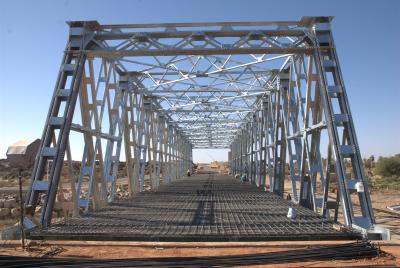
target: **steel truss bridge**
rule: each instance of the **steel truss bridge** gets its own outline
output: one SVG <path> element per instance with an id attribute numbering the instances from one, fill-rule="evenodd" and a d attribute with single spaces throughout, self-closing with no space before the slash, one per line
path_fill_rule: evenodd
<path id="1" fill-rule="evenodd" d="M 44 129 L 39 153 L 34 166 L 31 186 L 26 205 L 35 208 L 40 205 L 42 209 L 38 221 L 42 227 L 51 227 L 53 210 L 56 200 L 62 200 L 62 174 L 66 173 L 64 181 L 71 184 L 74 216 L 98 210 L 114 202 L 120 159 L 125 158 L 130 196 L 144 191 L 146 162 L 151 173 L 149 186 L 152 190 L 183 177 L 192 164 L 192 149 L 197 148 L 229 148 L 232 174 L 245 174 L 253 184 L 283 198 L 285 174 L 289 174 L 292 202 L 314 211 L 327 219 L 339 220 L 348 227 L 357 228 L 367 232 L 382 232 L 375 224 L 370 197 L 349 104 L 330 25 L 332 17 L 304 17 L 299 21 L 269 22 L 241 22 L 102 25 L 95 21 L 69 21 L 70 30 Z M 79 173 L 74 179 L 72 157 L 77 138 L 84 144 Z M 30 228 L 35 224 L 26 216 L 24 225 Z M 335 188 L 335 194 L 329 194 Z"/>

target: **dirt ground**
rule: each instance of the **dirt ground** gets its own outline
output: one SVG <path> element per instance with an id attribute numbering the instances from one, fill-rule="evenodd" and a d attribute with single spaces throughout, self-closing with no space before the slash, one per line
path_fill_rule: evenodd
<path id="1" fill-rule="evenodd" d="M 195 256 L 199 257 L 210 256 L 221 256 L 269 253 L 308 248 L 315 246 L 343 242 L 326 241 L 322 242 L 259 242 L 199 243 L 139 242 L 124 242 L 50 241 L 32 242 L 26 251 L 22 251 L 19 241 L 0 241 L 0 255 L 10 255 L 38 257 L 71 258 L 108 259 L 136 258 L 185 257 Z M 341 261 L 337 260 L 327 261 L 320 261 L 276 264 L 270 265 L 266 263 L 262 263 L 258 265 L 250 265 L 250 267 L 353 267 L 368 266 L 393 267 L 400 266 L 400 213 L 388 210 L 387 206 L 396 204 L 400 204 L 400 197 L 397 192 L 393 191 L 379 192 L 372 192 L 371 197 L 377 223 L 382 225 L 391 229 L 392 237 L 392 241 L 384 241 L 376 242 L 382 250 L 390 254 L 372 259 Z M 0 221 L 0 230 L 2 225 Z"/>
<path id="2" fill-rule="evenodd" d="M 398 192 L 388 191 L 386 192 L 372 192 L 371 197 L 373 206 L 376 220 L 377 224 L 381 225 L 391 230 L 391 240 L 400 242 L 400 213 L 391 211 L 392 210 L 387 209 L 387 206 L 398 204 L 400 204 L 400 196 Z"/>
<path id="3" fill-rule="evenodd" d="M 390 210 L 386 207 L 400 204 L 400 196 L 397 190 L 382 190 L 380 191 L 373 191 L 370 193 L 375 219 L 377 224 L 385 228 L 390 229 L 392 241 L 400 242 L 400 211 L 394 211 Z M 288 179 L 285 183 L 285 196 L 289 193 L 291 193 L 290 183 Z M 357 201 L 354 199 L 353 201 L 355 205 L 355 210 L 357 213 Z M 339 222 L 342 216 L 340 209 L 339 211 Z M 331 194 L 330 197 L 334 199 L 334 194 Z M 357 197 L 354 194 L 353 197 Z"/>
<path id="4" fill-rule="evenodd" d="M 69 258 L 110 259 L 135 258 L 183 257 L 230 256 L 279 252 L 290 250 L 312 248 L 318 246 L 331 244 L 346 243 L 345 241 L 339 242 L 335 241 L 315 242 L 249 242 L 245 243 L 241 242 L 209 242 L 205 243 L 193 242 L 183 243 L 161 242 L 90 242 L 54 241 L 32 242 L 27 251 L 22 251 L 18 241 L 6 241 L 0 248 L 0 255 L 10 255 L 38 257 Z M 287 263 L 268 265 L 268 263 L 259 263 L 256 265 L 251 264 L 247 267 L 356 267 L 365 266 L 395 267 L 400 265 L 400 243 L 395 243 L 379 242 L 382 250 L 392 255 L 378 257 L 371 260 L 367 259 L 342 261 L 338 260 L 324 261 L 316 261 L 293 263 Z"/>

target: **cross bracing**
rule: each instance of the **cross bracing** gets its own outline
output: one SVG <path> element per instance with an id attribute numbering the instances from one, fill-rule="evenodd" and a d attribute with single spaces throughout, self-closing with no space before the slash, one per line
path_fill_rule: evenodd
<path id="1" fill-rule="evenodd" d="M 367 185 L 345 88 L 330 28 L 330 17 L 304 17 L 299 21 L 273 22 L 247 22 L 102 25 L 95 21 L 83 21 L 69 22 L 70 33 L 42 137 L 41 149 L 34 167 L 28 205 L 34 207 L 41 203 L 40 223 L 44 226 L 50 225 L 54 203 L 64 197 L 58 194 L 63 170 L 73 177 L 70 137 L 78 133 L 82 137 L 84 146 L 77 183 L 71 179 L 75 215 L 106 206 L 114 200 L 120 159 L 124 156 L 130 196 L 149 188 L 155 189 L 162 183 L 168 183 L 184 175 L 192 164 L 192 149 L 197 148 L 229 148 L 232 174 L 246 175 L 252 183 L 281 196 L 284 194 L 285 178 L 289 179 L 292 202 L 311 209 L 327 218 L 338 220 L 339 213 L 345 225 L 371 231 L 376 228 Z M 329 195 L 332 188 L 336 189 L 336 196 Z M 50 166 L 49 173 L 45 175 L 45 168 Z M 151 174 L 146 180 L 145 169 Z"/>

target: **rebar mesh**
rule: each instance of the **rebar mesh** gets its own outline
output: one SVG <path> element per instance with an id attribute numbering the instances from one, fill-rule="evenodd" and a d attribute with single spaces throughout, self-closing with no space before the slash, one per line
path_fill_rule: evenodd
<path id="1" fill-rule="evenodd" d="M 115 202 L 106 208 L 99 211 L 91 212 L 82 217 L 67 219 L 48 228 L 35 230 L 30 234 L 33 238 L 112 240 L 188 241 L 248 241 L 277 240 L 294 240 L 353 239 L 360 238 L 359 234 L 351 231 L 339 231 L 335 228 L 333 223 L 321 217 L 311 210 L 298 206 L 271 193 L 265 192 L 251 184 L 244 183 L 227 176 L 199 175 L 160 186 L 156 192 L 144 192 L 129 200 Z M 289 207 L 295 207 L 298 213 L 297 219 L 290 219 L 286 217 Z"/>

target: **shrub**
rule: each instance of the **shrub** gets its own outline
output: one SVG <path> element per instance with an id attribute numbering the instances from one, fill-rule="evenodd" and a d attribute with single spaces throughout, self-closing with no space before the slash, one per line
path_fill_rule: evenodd
<path id="1" fill-rule="evenodd" d="M 379 158 L 375 166 L 375 173 L 383 177 L 400 177 L 400 157 L 396 156 L 392 157 L 385 157 Z"/>

